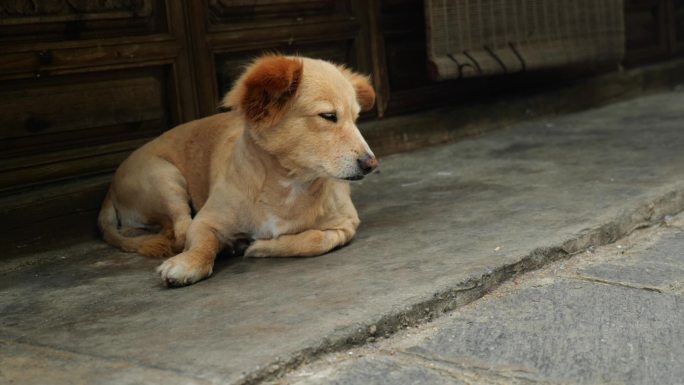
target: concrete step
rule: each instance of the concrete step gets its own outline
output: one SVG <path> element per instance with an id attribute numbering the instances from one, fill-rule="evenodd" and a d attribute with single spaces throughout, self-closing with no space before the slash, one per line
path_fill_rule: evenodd
<path id="1" fill-rule="evenodd" d="M 99 242 L 4 261 L 0 268 L 0 382 L 33 383 L 134 383 L 154 381 L 213 383 L 252 383 L 268 379 L 324 353 L 348 348 L 434 318 L 478 298 L 510 278 L 594 246 L 608 243 L 684 208 L 684 92 L 674 92 L 641 98 L 580 113 L 518 124 L 474 139 L 382 159 L 381 172 L 356 185 L 353 193 L 363 223 L 351 245 L 315 259 L 247 259 L 226 257 L 219 260 L 212 278 L 187 288 L 167 290 L 153 272 L 159 262 L 117 251 Z"/>

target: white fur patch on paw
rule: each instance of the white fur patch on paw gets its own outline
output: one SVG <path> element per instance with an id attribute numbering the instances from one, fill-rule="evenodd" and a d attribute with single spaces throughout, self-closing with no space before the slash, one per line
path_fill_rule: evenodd
<path id="1" fill-rule="evenodd" d="M 190 262 L 184 252 L 174 257 L 168 259 L 157 268 L 157 271 L 167 286 L 184 286 L 192 284 L 211 275 L 213 268 L 212 263 L 208 266 L 197 265 Z"/>

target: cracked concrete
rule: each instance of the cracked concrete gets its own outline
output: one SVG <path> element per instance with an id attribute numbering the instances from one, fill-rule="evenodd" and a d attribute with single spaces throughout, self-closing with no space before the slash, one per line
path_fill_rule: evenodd
<path id="1" fill-rule="evenodd" d="M 576 114 L 519 124 L 475 139 L 382 159 L 382 172 L 355 186 L 354 196 L 362 221 L 356 240 L 346 247 L 318 258 L 250 260 L 225 256 L 218 261 L 213 277 L 189 288 L 166 290 L 152 271 L 159 262 L 120 252 L 95 242 L 53 252 L 3 261 L 0 271 L 0 339 L 9 352 L 0 356 L 0 368 L 4 382 L 48 378 L 55 384 L 76 382 L 106 383 L 108 378 L 121 378 L 120 383 L 139 383 L 145 378 L 174 378 L 201 383 L 253 383 L 270 378 L 331 351 L 343 350 L 424 322 L 480 298 L 506 280 L 597 245 L 605 244 L 684 209 L 684 137 L 681 130 L 684 119 L 684 93 L 676 92 L 641 98 Z M 677 291 L 676 276 L 667 276 L 656 282 L 635 282 L 625 270 L 620 277 L 608 277 L 600 269 L 586 274 L 597 279 L 618 279 L 625 284 L 653 285 L 662 291 Z M 516 381 L 545 381 L 542 375 L 535 377 L 518 376 Z M 563 284 L 592 286 L 596 283 L 567 280 Z M 27 366 L 39 368 L 26 373 Z"/>
<path id="2" fill-rule="evenodd" d="M 406 330 L 388 339 L 377 341 L 362 348 L 325 356 L 313 364 L 305 366 L 274 382 L 281 384 L 331 384 L 346 385 L 376 383 L 409 384 L 425 383 L 484 384 L 679 384 L 684 376 L 684 295 L 682 291 L 684 260 L 684 213 L 667 222 L 637 231 L 615 243 L 591 249 L 568 260 L 553 263 L 503 285 L 484 297 L 432 323 Z"/>

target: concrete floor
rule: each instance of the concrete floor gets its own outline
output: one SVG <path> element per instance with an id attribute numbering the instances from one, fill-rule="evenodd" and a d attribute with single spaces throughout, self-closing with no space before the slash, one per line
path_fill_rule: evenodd
<path id="1" fill-rule="evenodd" d="M 676 92 L 637 99 L 586 112 L 525 123 L 475 139 L 382 159 L 381 171 L 355 187 L 354 196 L 363 222 L 353 244 L 325 256 L 303 259 L 248 259 L 225 257 L 218 261 L 213 277 L 187 288 L 166 289 L 154 273 L 155 261 L 117 251 L 97 241 L 72 248 L 3 261 L 0 267 L 0 383 L 42 384 L 229 383 L 259 382 L 331 350 L 341 350 L 422 322 L 477 299 L 502 282 L 521 273 L 594 246 L 611 242 L 634 229 L 684 209 L 684 93 Z"/>

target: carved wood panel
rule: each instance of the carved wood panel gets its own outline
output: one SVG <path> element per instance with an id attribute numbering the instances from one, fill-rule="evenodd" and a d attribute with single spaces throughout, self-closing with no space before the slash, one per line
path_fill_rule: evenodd
<path id="1" fill-rule="evenodd" d="M 89 38 L 131 36 L 163 32 L 167 30 L 165 4 L 162 0 L 5 0 L 0 3 L 0 42 L 36 40 L 45 41 L 79 40 Z"/>

